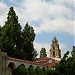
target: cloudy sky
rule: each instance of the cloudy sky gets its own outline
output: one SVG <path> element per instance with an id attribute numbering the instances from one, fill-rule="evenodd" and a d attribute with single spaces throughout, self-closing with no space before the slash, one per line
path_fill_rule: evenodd
<path id="1" fill-rule="evenodd" d="M 63 55 L 67 50 L 71 51 L 72 50 L 72 46 L 75 44 L 74 41 L 74 21 L 75 23 L 74 18 L 75 14 L 74 13 L 75 9 L 74 11 L 75 7 L 74 9 L 74 0 L 0 0 L 0 25 L 3 26 L 5 22 L 7 17 L 7 13 L 8 13 L 10 7 L 13 6 L 15 11 L 18 16 L 19 20 L 18 18 L 20 25 L 21 23 L 21 25 L 23 28 L 27 21 L 28 23 L 29 21 L 29 24 L 31 27 L 32 25 L 35 31 L 36 35 L 36 37 L 34 42 L 34 46 L 38 53 L 39 53 L 42 47 L 46 48 L 48 56 L 49 56 L 50 52 L 49 54 L 50 46 L 52 39 L 54 36 L 55 35 L 59 42 L 61 51 L 62 53 L 62 57 Z"/>

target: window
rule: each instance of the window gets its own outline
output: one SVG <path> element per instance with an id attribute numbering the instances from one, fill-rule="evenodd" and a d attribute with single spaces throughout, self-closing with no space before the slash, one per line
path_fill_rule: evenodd
<path id="1" fill-rule="evenodd" d="M 49 63 L 52 63 L 52 60 L 49 60 Z"/>
<path id="2" fill-rule="evenodd" d="M 53 50 L 55 50 L 55 46 L 53 46 Z"/>
<path id="3" fill-rule="evenodd" d="M 55 58 L 55 51 L 53 51 L 53 55 Z"/>

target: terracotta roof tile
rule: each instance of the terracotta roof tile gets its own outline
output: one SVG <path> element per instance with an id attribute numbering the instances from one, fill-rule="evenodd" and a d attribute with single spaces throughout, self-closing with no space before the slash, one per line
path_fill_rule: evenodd
<path id="1" fill-rule="evenodd" d="M 56 65 L 52 63 L 48 63 L 41 66 L 47 66 L 49 68 L 55 67 L 53 66 Z"/>
<path id="2" fill-rule="evenodd" d="M 22 62 L 33 64 L 44 66 L 49 66 L 47 67 L 52 68 L 54 65 L 53 61 L 52 63 L 47 62 L 50 60 L 54 61 L 54 59 L 46 57 L 44 58 L 38 58 L 37 60 L 33 61 L 24 60 L 16 58 L 8 57 L 9 60 L 17 61 Z"/>

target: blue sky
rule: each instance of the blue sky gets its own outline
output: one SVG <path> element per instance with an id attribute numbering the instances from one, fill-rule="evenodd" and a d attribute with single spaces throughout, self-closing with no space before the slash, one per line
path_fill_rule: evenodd
<path id="1" fill-rule="evenodd" d="M 36 36 L 34 43 L 34 46 L 38 53 L 39 53 L 42 47 L 45 47 L 47 51 L 48 57 L 50 53 L 49 52 L 50 46 L 52 39 L 54 36 L 55 35 L 59 42 L 61 51 L 62 53 L 62 57 L 63 55 L 67 50 L 71 51 L 72 49 L 73 44 L 74 46 L 74 35 L 75 37 L 74 33 L 75 35 L 74 30 L 74 21 L 75 23 L 74 16 L 74 10 L 75 12 L 74 8 L 75 10 L 74 5 L 74 1 L 72 0 L 0 0 L 0 25 L 3 26 L 5 21 L 6 21 L 7 14 L 9 10 L 10 7 L 13 6 L 16 13 L 18 15 L 19 21 L 22 27 L 24 27 L 25 23 L 28 22 L 29 22 L 29 25 L 33 26 L 34 30 L 35 30 Z"/>

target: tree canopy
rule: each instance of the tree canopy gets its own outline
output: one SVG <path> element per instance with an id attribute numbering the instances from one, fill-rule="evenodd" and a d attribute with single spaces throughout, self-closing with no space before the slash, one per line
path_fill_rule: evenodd
<path id="1" fill-rule="evenodd" d="M 73 46 L 72 52 L 72 56 L 75 60 L 75 46 Z"/>
<path id="2" fill-rule="evenodd" d="M 16 14 L 13 8 L 14 7 L 11 7 L 8 13 L 7 22 L 6 20 L 4 27 L 3 25 L 2 30 L 1 34 L 2 34 L 0 38 L 0 46 L 2 51 L 7 52 L 9 56 L 12 56 L 14 51 L 19 49 L 20 49 L 20 41 L 21 31 L 21 27 L 19 22 L 18 24 L 18 16 L 16 16 Z M 14 49 L 15 49 L 16 50 L 14 50 Z"/>
<path id="3" fill-rule="evenodd" d="M 45 57 L 47 57 L 46 50 L 45 48 L 41 48 L 40 54 L 40 58 Z"/>
<path id="4" fill-rule="evenodd" d="M 7 21 L 6 21 L 4 26 L 2 28 L 0 25 L 0 47 L 2 51 L 7 53 L 8 55 L 8 56 L 24 59 L 29 60 L 33 60 L 33 57 L 35 60 L 36 56 L 34 53 L 36 53 L 34 51 L 34 47 L 33 42 L 35 38 L 35 35 L 33 27 L 28 25 L 28 22 L 26 23 L 23 30 L 22 31 L 20 23 L 18 23 L 18 16 L 16 16 L 16 12 L 15 12 L 13 7 L 10 7 L 9 11 L 7 15 L 9 15 L 7 17 Z"/>
<path id="5" fill-rule="evenodd" d="M 32 60 L 33 56 L 34 48 L 33 42 L 35 38 L 35 34 L 33 28 L 34 27 L 29 26 L 28 23 L 29 22 L 27 22 L 23 30 L 22 35 L 23 42 L 22 43 L 22 48 L 24 51 L 25 55 L 25 59 L 28 60 Z"/>

